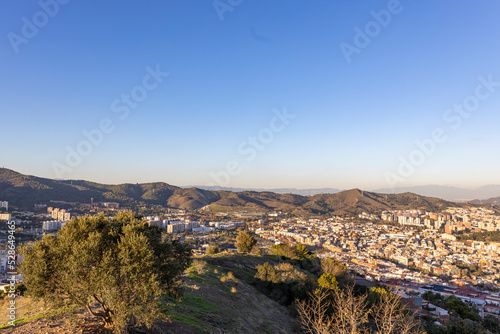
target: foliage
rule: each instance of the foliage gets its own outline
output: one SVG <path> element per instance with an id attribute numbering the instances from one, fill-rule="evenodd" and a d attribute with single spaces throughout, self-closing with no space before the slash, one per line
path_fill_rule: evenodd
<path id="1" fill-rule="evenodd" d="M 323 274 L 322 274 L 318 280 L 318 284 L 320 288 L 334 290 L 339 288 L 339 285 L 335 276 L 331 274 L 327 273 Z"/>
<path id="2" fill-rule="evenodd" d="M 207 262 L 202 260 L 201 260 L 196 259 L 192 261 L 192 265 L 190 269 L 192 268 L 192 270 L 196 272 L 199 276 L 200 275 L 204 274 L 206 270 Z"/>
<path id="3" fill-rule="evenodd" d="M 308 250 L 306 246 L 300 243 L 299 242 L 296 246 L 297 251 L 298 250 L 301 255 L 301 257 L 306 258 L 314 254 Z"/>
<path id="4" fill-rule="evenodd" d="M 207 247 L 206 252 L 207 255 L 212 255 L 216 254 L 220 252 L 220 248 L 215 244 L 211 244 Z"/>
<path id="5" fill-rule="evenodd" d="M 367 300 L 371 307 L 377 307 L 383 299 L 385 295 L 387 295 L 389 292 L 383 288 L 379 287 L 371 287 L 368 291 L 368 293 Z"/>
<path id="6" fill-rule="evenodd" d="M 446 328 L 448 334 L 487 334 L 487 333 L 482 326 L 481 323 L 468 319 L 456 318 L 451 321 L 447 324 Z"/>
<path id="7" fill-rule="evenodd" d="M 481 322 L 481 318 L 478 312 L 470 307 L 458 298 L 454 296 L 448 296 L 445 301 L 444 308 L 449 311 L 453 315 L 457 315 L 464 319 L 469 319 L 477 322 Z"/>
<path id="8" fill-rule="evenodd" d="M 500 327 L 498 327 L 498 319 L 491 316 L 487 316 L 482 320 L 477 309 L 469 306 L 458 298 L 454 296 L 445 297 L 440 294 L 429 291 L 422 295 L 422 297 L 431 303 L 437 306 L 445 309 L 450 313 L 451 319 L 446 327 L 438 328 L 429 321 L 425 325 L 426 330 L 430 333 L 443 333 L 447 334 L 464 333 L 500 333 Z"/>
<path id="9" fill-rule="evenodd" d="M 144 324 L 150 327 L 154 321 L 162 317 L 160 310 L 161 295 L 179 296 L 182 292 L 179 277 L 190 263 L 190 249 L 176 241 L 163 242 L 159 228 L 149 226 L 131 213 L 121 214 L 111 220 L 107 219 L 102 215 L 92 217 L 87 216 L 69 221 L 56 237 L 47 236 L 21 250 L 24 257 L 21 268 L 29 294 L 36 299 L 42 299 L 54 307 L 73 306 L 85 306 L 93 315 L 101 317 L 107 324 L 119 332 L 135 325 Z"/>
<path id="10" fill-rule="evenodd" d="M 322 272 L 321 271 L 321 264 L 320 259 L 314 256 L 309 257 L 303 260 L 298 263 L 301 269 L 305 270 L 316 276 L 321 276 Z"/>
<path id="11" fill-rule="evenodd" d="M 432 304 L 445 309 L 453 316 L 457 316 L 463 319 L 469 319 L 477 322 L 481 322 L 481 318 L 477 310 L 470 307 L 458 298 L 454 296 L 445 297 L 440 294 L 436 293 L 437 294 L 430 292 L 432 291 L 428 291 L 421 296 L 426 300 L 427 300 Z"/>
<path id="12" fill-rule="evenodd" d="M 257 242 L 254 236 L 250 232 L 246 231 L 240 231 L 237 237 L 236 238 L 236 243 L 235 245 L 239 253 L 247 253 L 251 251 L 253 247 Z"/>
<path id="13" fill-rule="evenodd" d="M 20 283 L 15 286 L 15 293 L 21 296 L 24 296 L 25 292 L 26 292 L 27 288 L 25 283 Z"/>
<path id="14" fill-rule="evenodd" d="M 483 320 L 483 324 L 486 329 L 493 333 L 500 333 L 500 323 L 499 319 L 498 319 L 492 315 L 486 315 L 484 319 Z"/>
<path id="15" fill-rule="evenodd" d="M 228 283 L 232 282 L 233 285 L 236 285 L 240 282 L 230 270 L 227 274 L 221 276 L 220 281 L 224 283 Z"/>
<path id="16" fill-rule="evenodd" d="M 280 243 L 271 247 L 271 253 L 282 257 L 294 260 L 299 260 L 301 261 L 306 259 L 306 258 L 314 256 L 303 244 L 298 244 L 294 245 L 286 243 Z"/>
<path id="17" fill-rule="evenodd" d="M 321 266 L 323 273 L 326 273 L 331 274 L 335 276 L 341 276 L 346 274 L 348 270 L 345 264 L 332 258 L 327 258 L 321 261 Z"/>
<path id="18" fill-rule="evenodd" d="M 351 284 L 353 283 L 352 279 L 349 275 L 349 271 L 346 265 L 341 262 L 336 260 L 332 258 L 327 258 L 322 260 L 321 261 L 321 272 L 331 274 L 335 276 L 338 282 L 341 286 L 347 284 Z"/>
<path id="19" fill-rule="evenodd" d="M 315 280 L 289 263 L 281 263 L 273 266 L 269 262 L 256 266 L 257 272 L 255 275 L 256 281 L 255 286 L 271 298 L 277 301 L 283 305 L 289 305 L 297 298 L 304 298 L 312 289 L 315 283 Z"/>

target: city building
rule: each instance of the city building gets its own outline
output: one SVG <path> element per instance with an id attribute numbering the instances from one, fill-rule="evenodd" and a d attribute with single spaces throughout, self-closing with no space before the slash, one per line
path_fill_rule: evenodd
<path id="1" fill-rule="evenodd" d="M 118 209 L 119 207 L 119 203 L 115 202 L 105 202 L 101 203 L 104 207 L 109 208 Z"/>
<path id="2" fill-rule="evenodd" d="M 0 221 L 3 220 L 10 221 L 11 219 L 11 214 L 5 213 L 1 214 L 0 215 Z"/>
<path id="3" fill-rule="evenodd" d="M 63 227 L 66 222 L 67 221 L 46 221 L 42 223 L 42 230 L 45 232 L 55 232 L 59 230 Z"/>

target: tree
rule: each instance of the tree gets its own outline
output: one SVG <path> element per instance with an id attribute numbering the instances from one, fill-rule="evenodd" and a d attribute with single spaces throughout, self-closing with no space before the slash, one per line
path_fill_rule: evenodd
<path id="1" fill-rule="evenodd" d="M 477 310 L 471 308 L 461 300 L 457 297 L 452 295 L 453 296 L 448 296 L 445 300 L 444 304 L 444 308 L 449 311 L 452 316 L 457 315 L 464 319 L 469 319 L 477 322 L 481 322 L 481 318 Z"/>
<path id="2" fill-rule="evenodd" d="M 320 288 L 330 289 L 331 290 L 338 289 L 339 287 L 337 280 L 335 276 L 331 274 L 322 274 L 318 280 L 318 284 Z"/>
<path id="3" fill-rule="evenodd" d="M 318 291 L 318 293 L 311 293 L 309 301 L 297 301 L 297 308 L 302 326 L 306 333 L 315 334 L 328 334 L 333 333 L 332 329 L 334 326 L 334 320 L 332 315 L 328 313 L 331 303 L 328 294 L 324 291 Z"/>
<path id="4" fill-rule="evenodd" d="M 212 243 L 207 247 L 206 252 L 207 255 L 212 255 L 216 254 L 220 252 L 218 245 Z"/>
<path id="5" fill-rule="evenodd" d="M 350 285 L 341 290 L 340 289 L 330 290 L 333 296 L 333 300 L 332 305 L 335 311 L 333 315 L 335 326 L 333 333 L 362 333 L 366 331 L 366 325 L 368 322 L 368 318 L 370 311 L 367 306 L 366 299 L 366 295 L 356 296 L 354 293 L 354 286 Z"/>
<path id="6" fill-rule="evenodd" d="M 428 291 L 421 296 L 427 300 L 431 303 L 437 306 L 445 309 L 449 312 L 451 316 L 457 316 L 464 319 L 469 319 L 476 322 L 481 322 L 481 317 L 480 317 L 478 309 L 473 307 L 470 307 L 461 300 L 455 296 L 451 296 L 445 297 L 438 293 L 435 294 L 430 291 Z"/>
<path id="7" fill-rule="evenodd" d="M 335 276 L 340 286 L 352 284 L 355 282 L 349 274 L 349 271 L 346 265 L 341 262 L 336 260 L 332 258 L 327 258 L 322 260 L 321 261 L 321 269 L 322 273 L 331 274 Z"/>
<path id="8" fill-rule="evenodd" d="M 399 295 L 380 289 L 379 296 L 380 299 L 377 306 L 373 308 L 373 317 L 380 334 L 381 333 L 385 333 L 389 334 L 393 333 L 404 334 L 422 333 L 418 321 L 415 320 L 412 315 L 405 312 L 401 304 L 401 298 Z"/>
<path id="9" fill-rule="evenodd" d="M 266 263 L 256 266 L 257 272 L 254 276 L 264 282 L 280 283 L 280 277 L 277 272 L 275 268 L 268 262 L 264 262 Z"/>
<path id="10" fill-rule="evenodd" d="M 341 289 L 320 289 L 309 295 L 309 300 L 297 301 L 297 308 L 303 328 L 307 333 L 316 334 L 332 334 L 371 333 L 369 321 L 371 315 L 376 326 L 375 333 L 386 334 L 423 334 L 419 327 L 419 323 L 410 315 L 405 313 L 401 305 L 399 296 L 388 292 L 381 294 L 379 303 L 376 307 L 368 308 L 367 294 L 356 295 L 353 285 L 348 285 Z"/>
<path id="11" fill-rule="evenodd" d="M 76 305 L 86 307 L 90 313 L 103 319 L 108 327 L 113 327 L 117 333 L 143 324 L 150 328 L 154 321 L 164 317 L 161 311 L 162 295 L 179 296 L 182 292 L 180 281 L 180 276 L 190 263 L 190 249 L 176 241 L 162 241 L 161 232 L 158 228 L 152 227 L 131 213 L 121 213 L 111 221 L 102 215 L 92 217 L 87 216 L 70 221 L 58 233 L 57 237 L 48 236 L 22 249 L 24 257 L 21 266 L 27 288 L 27 293 L 36 299 L 41 299 L 57 308 Z"/>
<path id="12" fill-rule="evenodd" d="M 289 263 L 278 263 L 273 266 L 266 261 L 264 264 L 256 266 L 257 272 L 254 277 L 257 279 L 255 282 L 256 287 L 266 295 L 283 305 L 290 305 L 297 298 L 305 298 L 310 290 L 311 291 L 314 285 L 315 281 L 311 275 L 308 275 Z"/>
<path id="13" fill-rule="evenodd" d="M 312 253 L 308 250 L 306 246 L 300 243 L 299 242 L 296 246 L 296 249 L 300 252 L 301 256 L 301 259 L 304 259 L 312 255 Z"/>
<path id="14" fill-rule="evenodd" d="M 310 301 L 298 301 L 297 308 L 303 328 L 307 333 L 314 334 L 340 334 L 363 333 L 368 332 L 366 325 L 368 321 L 369 310 L 365 300 L 367 295 L 355 296 L 352 285 L 347 286 L 343 289 L 328 290 L 324 289 L 310 294 Z M 328 312 L 331 308 L 334 312 Z"/>
<path id="15" fill-rule="evenodd" d="M 301 261 L 305 259 L 312 254 L 304 245 L 300 243 L 296 245 L 285 243 L 281 243 L 272 246 L 271 249 L 272 254 L 288 258 L 293 260 L 297 260 Z"/>
<path id="16" fill-rule="evenodd" d="M 486 315 L 483 321 L 483 324 L 485 328 L 489 330 L 493 333 L 499 333 L 500 331 L 500 324 L 499 319 L 498 319 L 492 315 Z"/>
<path id="17" fill-rule="evenodd" d="M 237 247 L 238 252 L 243 253 L 247 253 L 251 251 L 253 247 L 257 242 L 255 238 L 250 232 L 246 231 L 240 231 L 237 237 L 236 238 L 236 242 L 235 246 Z"/>
<path id="18" fill-rule="evenodd" d="M 372 286 L 368 291 L 367 300 L 371 308 L 372 307 L 378 307 L 382 300 L 383 296 L 389 293 L 388 291 L 381 287 Z"/>
<path id="19" fill-rule="evenodd" d="M 347 267 L 343 263 L 332 258 L 327 258 L 321 261 L 322 272 L 326 273 L 331 274 L 335 276 L 340 276 L 345 275 L 348 271 Z"/>

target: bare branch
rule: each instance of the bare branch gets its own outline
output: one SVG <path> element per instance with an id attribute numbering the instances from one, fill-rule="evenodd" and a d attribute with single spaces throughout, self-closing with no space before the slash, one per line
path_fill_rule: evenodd
<path id="1" fill-rule="evenodd" d="M 378 330 L 377 333 L 384 334 L 418 334 L 423 333 L 419 326 L 419 322 L 410 314 L 405 313 L 403 306 L 401 304 L 401 296 L 389 292 L 381 295 L 381 299 L 379 304 L 374 313 L 374 320 Z"/>

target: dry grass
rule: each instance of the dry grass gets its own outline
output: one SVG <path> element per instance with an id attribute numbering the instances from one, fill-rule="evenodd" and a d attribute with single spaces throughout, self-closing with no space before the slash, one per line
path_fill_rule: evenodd
<path id="1" fill-rule="evenodd" d="M 19 297 L 15 299 L 15 304 L 16 320 L 26 319 L 30 319 L 53 311 L 46 307 L 43 302 L 35 301 L 30 298 L 26 297 Z M 12 299 L 6 297 L 0 301 L 0 326 L 7 325 L 10 320 L 7 316 L 8 316 L 10 311 L 6 308 L 8 308 Z"/>

